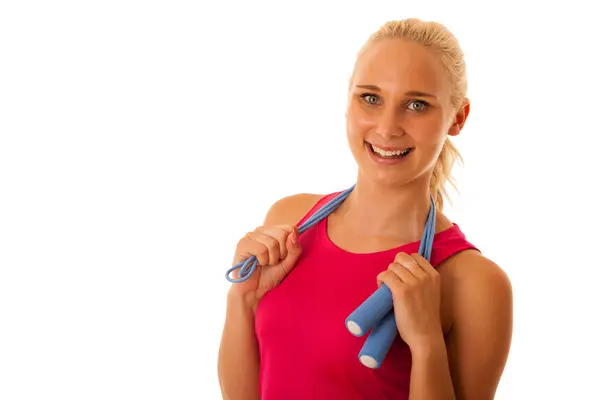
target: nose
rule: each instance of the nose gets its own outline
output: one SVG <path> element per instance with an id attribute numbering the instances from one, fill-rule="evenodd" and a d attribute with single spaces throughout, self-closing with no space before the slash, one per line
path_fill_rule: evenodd
<path id="1" fill-rule="evenodd" d="M 401 117 L 397 111 L 392 107 L 387 107 L 382 109 L 380 113 L 377 117 L 376 126 L 376 131 L 381 137 L 385 139 L 389 139 L 394 137 L 401 136 L 403 131 L 401 127 Z"/>

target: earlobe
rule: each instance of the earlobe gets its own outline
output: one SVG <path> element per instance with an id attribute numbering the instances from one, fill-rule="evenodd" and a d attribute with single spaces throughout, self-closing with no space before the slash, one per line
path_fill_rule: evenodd
<path id="1" fill-rule="evenodd" d="M 461 131 L 465 123 L 470 111 L 470 101 L 466 98 L 458 111 L 452 124 L 448 132 L 448 136 L 457 136 Z"/>
<path id="2" fill-rule="evenodd" d="M 457 117 L 451 126 L 448 132 L 449 137 L 450 136 L 456 136 L 461 132 L 463 125 L 464 127 L 464 122 L 460 121 L 458 114 Z"/>
<path id="3" fill-rule="evenodd" d="M 451 136 L 456 136 L 460 133 L 460 129 L 455 122 L 450 128 L 448 132 L 448 135 Z"/>

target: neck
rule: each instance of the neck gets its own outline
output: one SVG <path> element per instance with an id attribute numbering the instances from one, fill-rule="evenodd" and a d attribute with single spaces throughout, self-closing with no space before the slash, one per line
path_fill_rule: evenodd
<path id="1" fill-rule="evenodd" d="M 430 208 L 430 192 L 428 182 L 417 181 L 401 187 L 385 186 L 372 181 L 363 180 L 359 178 L 353 191 L 339 208 L 340 216 L 343 216 L 344 224 L 348 229 L 366 236 L 393 237 L 401 241 L 410 242 L 420 240 L 423 233 Z M 439 221 L 436 225 L 436 232 L 439 225 Z"/>

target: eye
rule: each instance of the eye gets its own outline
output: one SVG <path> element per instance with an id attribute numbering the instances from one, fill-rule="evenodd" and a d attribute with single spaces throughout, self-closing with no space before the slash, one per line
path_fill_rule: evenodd
<path id="1" fill-rule="evenodd" d="M 426 102 L 421 100 L 414 100 L 409 103 L 409 107 L 412 111 L 419 112 L 420 112 L 427 108 L 430 105 Z"/>
<path id="2" fill-rule="evenodd" d="M 372 105 L 376 105 L 378 101 L 378 97 L 377 96 L 372 94 L 366 93 L 367 94 L 362 94 L 361 97 L 367 104 Z"/>

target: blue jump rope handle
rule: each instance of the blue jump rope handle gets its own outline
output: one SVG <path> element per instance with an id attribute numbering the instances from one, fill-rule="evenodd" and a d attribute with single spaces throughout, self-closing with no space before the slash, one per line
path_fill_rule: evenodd
<path id="1" fill-rule="evenodd" d="M 350 333 L 358 337 L 363 336 L 371 330 L 358 356 L 361 363 L 370 368 L 379 368 L 383 362 L 387 354 L 398 334 L 393 309 L 393 298 L 390 290 L 384 283 L 351 314 L 346 318 L 346 326 Z"/>
<path id="2" fill-rule="evenodd" d="M 394 313 L 393 310 L 386 314 L 382 320 L 374 327 L 368 336 L 359 354 L 359 359 L 362 364 L 370 368 L 379 368 L 382 364 L 387 354 L 398 334 Z"/>
<path id="3" fill-rule="evenodd" d="M 383 284 L 346 318 L 346 326 L 350 333 L 358 337 L 365 335 L 370 330 L 376 326 L 392 309 L 393 305 L 393 298 L 390 290 L 385 284 Z"/>

